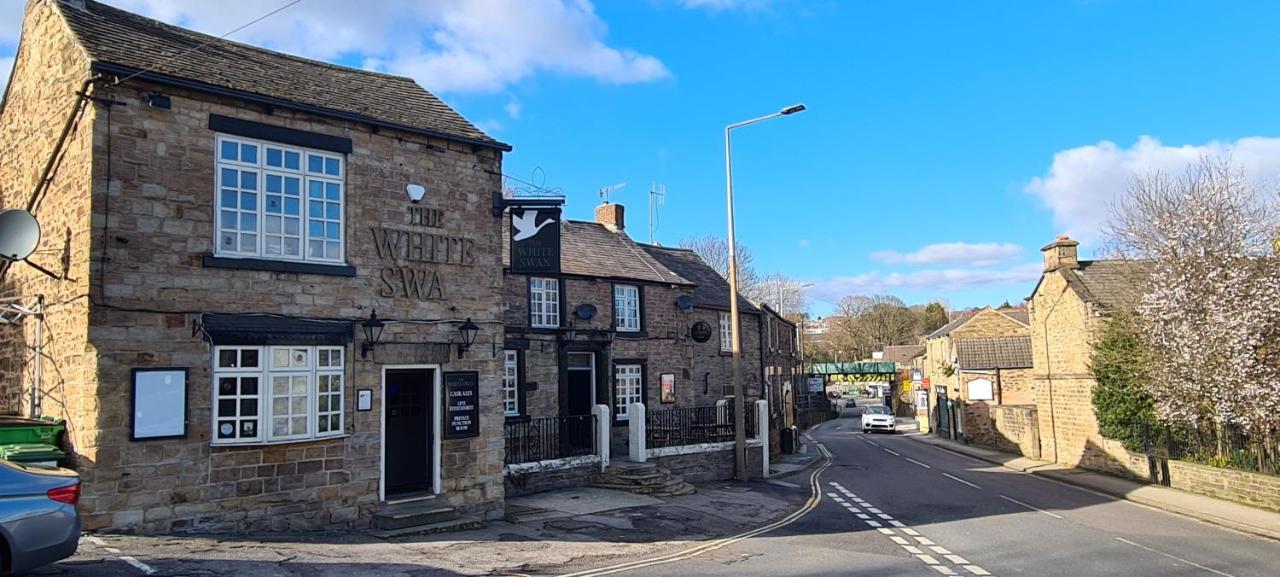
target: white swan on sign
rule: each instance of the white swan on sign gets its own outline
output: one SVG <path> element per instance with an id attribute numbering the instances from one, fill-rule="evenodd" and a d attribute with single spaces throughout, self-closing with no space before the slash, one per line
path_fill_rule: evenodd
<path id="1" fill-rule="evenodd" d="M 512 222 L 513 226 L 517 229 L 517 233 L 512 237 L 512 241 L 521 241 L 533 237 L 544 227 L 555 222 L 555 219 L 549 219 L 539 224 L 535 223 L 539 210 L 527 210 L 517 217 L 513 215 Z"/>

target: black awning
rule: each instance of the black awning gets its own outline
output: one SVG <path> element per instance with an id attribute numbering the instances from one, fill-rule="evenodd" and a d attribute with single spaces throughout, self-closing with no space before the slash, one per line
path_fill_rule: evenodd
<path id="1" fill-rule="evenodd" d="M 268 315 L 221 314 L 203 314 L 201 320 L 203 329 L 214 345 L 344 345 L 353 342 L 354 322 L 342 321 L 314 320 Z"/>

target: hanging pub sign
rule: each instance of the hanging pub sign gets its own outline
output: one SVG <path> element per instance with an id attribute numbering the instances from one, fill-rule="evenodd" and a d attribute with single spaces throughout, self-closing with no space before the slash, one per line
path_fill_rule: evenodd
<path id="1" fill-rule="evenodd" d="M 470 438 L 479 436 L 479 421 L 478 400 L 479 395 L 478 372 L 470 371 L 466 372 L 446 372 L 443 377 L 444 391 L 444 439 Z"/>
<path id="2" fill-rule="evenodd" d="M 557 274 L 561 273 L 560 262 L 560 220 L 561 212 L 559 208 L 527 208 L 512 206 L 510 210 L 511 216 L 510 234 L 511 238 L 510 264 L 512 274 Z"/>

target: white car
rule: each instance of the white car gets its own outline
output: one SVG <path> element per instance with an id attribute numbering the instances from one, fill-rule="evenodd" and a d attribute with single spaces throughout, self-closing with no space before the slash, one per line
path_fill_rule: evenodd
<path id="1" fill-rule="evenodd" d="M 891 433 L 896 433 L 896 420 L 889 407 L 881 405 L 865 407 L 861 416 L 861 428 L 864 433 L 869 433 L 873 431 L 885 431 Z"/>

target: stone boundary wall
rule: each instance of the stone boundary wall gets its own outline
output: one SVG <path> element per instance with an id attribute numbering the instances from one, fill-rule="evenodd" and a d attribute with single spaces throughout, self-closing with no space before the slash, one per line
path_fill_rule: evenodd
<path id="1" fill-rule="evenodd" d="M 1111 459 L 1091 458 L 1082 463 L 1083 467 L 1105 473 L 1163 485 L 1186 492 L 1235 502 L 1263 509 L 1280 512 L 1280 476 L 1276 476 L 1225 468 L 1219 468 L 1186 461 L 1168 459 L 1130 452 L 1118 441 L 1104 439 L 1100 448 Z"/>
<path id="2" fill-rule="evenodd" d="M 734 475 L 734 455 L 732 443 L 727 443 L 727 447 L 717 450 L 659 456 L 654 456 L 649 460 L 659 467 L 665 469 L 691 483 L 699 483 L 732 479 Z M 747 447 L 748 459 L 748 472 L 752 478 L 759 478 L 762 467 L 762 448 L 757 444 L 751 444 Z"/>
<path id="3" fill-rule="evenodd" d="M 594 476 L 600 473 L 600 460 L 597 455 L 509 465 L 504 468 L 504 492 L 506 497 L 515 497 L 548 491 L 590 485 Z"/>
<path id="4" fill-rule="evenodd" d="M 1017 453 L 1030 458 L 1041 458 L 1038 413 L 1036 405 L 993 405 L 981 402 L 973 402 L 966 405 L 965 412 L 965 437 L 974 444 L 1003 451 Z"/>

